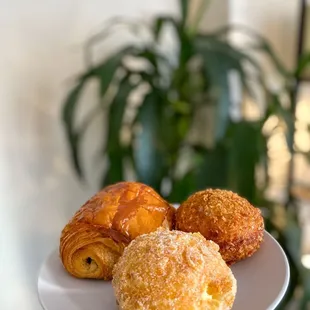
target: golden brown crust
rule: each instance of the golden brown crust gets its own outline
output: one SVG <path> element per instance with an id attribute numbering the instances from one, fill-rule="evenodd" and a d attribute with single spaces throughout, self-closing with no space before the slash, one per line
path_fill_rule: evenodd
<path id="1" fill-rule="evenodd" d="M 199 233 L 186 233 L 179 231 L 170 231 L 159 229 L 155 232 L 137 237 L 125 250 L 123 255 L 113 269 L 113 278 L 112 282 L 119 307 L 123 310 L 164 310 L 168 309 L 183 310 L 206 309 L 210 310 L 231 309 L 236 293 L 236 281 L 231 271 L 221 257 L 218 251 L 219 247 L 214 242 L 205 240 Z"/>
<path id="2" fill-rule="evenodd" d="M 240 260 L 250 256 L 258 250 L 263 239 L 264 225 L 260 210 L 254 207 L 245 199 L 230 191 L 215 189 L 209 189 L 195 193 L 189 197 L 180 207 L 177 211 L 176 218 L 176 228 L 183 231 L 190 232 L 199 232 L 207 239 L 212 240 L 220 246 L 220 252 L 223 258 L 228 264 L 232 264 Z"/>
<path id="3" fill-rule="evenodd" d="M 151 188 L 143 184 L 136 182 L 122 182 L 106 187 L 95 195 L 82 206 L 62 231 L 60 242 L 60 256 L 64 266 L 69 273 L 76 277 L 83 278 L 94 278 L 111 279 L 112 275 L 112 268 L 119 258 L 123 251 L 130 241 L 141 234 L 152 232 L 159 227 L 172 228 L 174 221 L 174 208 L 169 204 Z"/>

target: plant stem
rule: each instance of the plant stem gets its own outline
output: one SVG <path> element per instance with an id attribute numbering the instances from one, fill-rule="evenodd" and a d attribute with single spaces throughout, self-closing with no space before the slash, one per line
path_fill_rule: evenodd
<path id="1" fill-rule="evenodd" d="M 297 80 L 294 85 L 292 90 L 290 92 L 290 96 L 291 106 L 290 108 L 293 120 L 292 128 L 288 128 L 289 132 L 288 131 L 289 139 L 289 143 L 288 147 L 291 157 L 289 164 L 288 178 L 287 189 L 288 195 L 287 200 L 285 205 L 287 209 L 291 204 L 294 199 L 292 195 L 292 188 L 294 180 L 294 156 L 295 152 L 294 147 L 295 125 L 295 117 L 297 101 L 297 95 L 298 91 L 299 81 Z"/>
<path id="2" fill-rule="evenodd" d="M 288 194 L 288 198 L 286 204 L 287 209 L 292 202 L 293 202 L 294 198 L 292 194 L 292 189 L 294 178 L 294 156 L 295 152 L 294 147 L 295 123 L 296 119 L 296 109 L 298 97 L 298 93 L 300 81 L 300 77 L 296 75 L 294 83 L 290 92 L 291 106 L 290 108 L 293 119 L 293 125 L 289 133 L 290 137 L 290 141 L 289 150 L 291 154 L 291 159 L 289 165 L 288 182 L 287 186 Z M 297 65 L 301 58 L 303 51 L 303 41 L 305 28 L 306 16 L 306 7 L 307 5 L 306 0 L 300 0 L 300 20 L 298 34 L 297 51 Z"/>
<path id="3" fill-rule="evenodd" d="M 188 34 L 193 37 L 194 36 L 195 36 L 199 27 L 204 14 L 209 6 L 211 2 L 211 0 L 202 0 L 194 17 L 193 22 L 191 27 L 189 27 Z"/>

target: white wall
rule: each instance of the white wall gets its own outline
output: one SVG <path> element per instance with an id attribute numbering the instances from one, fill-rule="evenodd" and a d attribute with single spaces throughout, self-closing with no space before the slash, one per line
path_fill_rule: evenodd
<path id="1" fill-rule="evenodd" d="M 202 31 L 213 31 L 213 30 L 228 24 L 229 20 L 229 0 L 214 0 L 209 2 L 208 3 L 207 8 L 202 20 L 201 27 Z M 191 4 L 191 9 L 190 19 L 191 21 L 194 15 L 193 13 L 197 11 L 204 0 L 190 0 Z"/>
<path id="2" fill-rule="evenodd" d="M 32 162 L 35 169 L 41 170 L 37 166 L 38 161 L 42 160 L 42 154 L 49 149 L 49 159 L 45 164 L 52 164 L 49 160 L 65 161 L 63 134 L 59 118 L 60 107 L 64 94 L 68 89 L 72 77 L 79 72 L 82 67 L 82 44 L 90 34 L 99 29 L 104 20 L 114 15 L 138 16 L 147 21 L 151 15 L 159 12 L 176 11 L 176 1 L 159 1 L 148 3 L 144 1 L 119 1 L 86 1 L 16 1 L 2 0 L 0 14 L 0 35 L 1 39 L 0 64 L 0 94 L 1 148 L 1 159 L 4 155 L 11 160 L 15 160 L 11 153 L 20 154 L 19 150 L 23 150 L 23 160 L 29 160 L 25 165 L 26 171 Z M 15 163 L 20 166 L 25 163 Z"/>
<path id="3" fill-rule="evenodd" d="M 36 193 L 37 186 L 63 189 L 60 185 L 61 180 L 70 178 L 70 183 L 74 184 L 73 177 L 68 164 L 65 141 L 59 115 L 62 100 L 71 83 L 71 78 L 82 69 L 82 44 L 90 34 L 101 28 L 102 22 L 113 15 L 139 17 L 146 21 L 153 15 L 160 12 L 177 12 L 176 2 L 163 0 L 150 2 L 139 0 L 126 1 L 122 0 L 106 1 L 101 0 L 81 1 L 38 1 L 34 0 L 20 1 L 2 0 L 0 14 L 0 35 L 1 39 L 0 62 L 0 163 L 1 167 L 0 182 L 5 186 L 1 188 L 1 199 L 7 195 L 4 188 L 21 187 L 24 194 L 28 196 Z M 76 184 L 75 189 L 81 186 Z"/>
<path id="4" fill-rule="evenodd" d="M 229 18 L 231 23 L 245 25 L 257 31 L 269 40 L 272 44 L 277 54 L 284 63 L 289 67 L 293 68 L 295 64 L 296 42 L 296 35 L 298 30 L 299 6 L 299 0 L 263 0 L 259 1 L 237 0 L 230 0 L 229 5 Z"/>
<path id="5" fill-rule="evenodd" d="M 67 149 L 59 113 L 62 99 L 70 84 L 72 76 L 79 72 L 82 67 L 81 45 L 89 35 L 100 28 L 104 20 L 114 15 L 138 16 L 147 21 L 153 15 L 159 12 L 176 12 L 176 2 L 163 0 L 152 1 L 134 0 L 129 1 L 123 0 L 91 0 L 87 1 L 75 0 L 60 1 L 56 0 L 0 0 L 0 36 L 1 40 L 0 57 L 0 225 L 1 229 L 0 240 L 0 273 L 3 283 L 0 294 L 0 308 L 8 310 L 14 309 L 33 310 L 40 309 L 36 293 L 36 279 L 39 265 L 50 251 L 57 247 L 58 239 L 61 229 L 71 215 L 97 188 L 96 179 L 86 186 L 78 182 L 69 164 Z M 90 164 L 94 167 L 94 161 L 91 157 Z"/>

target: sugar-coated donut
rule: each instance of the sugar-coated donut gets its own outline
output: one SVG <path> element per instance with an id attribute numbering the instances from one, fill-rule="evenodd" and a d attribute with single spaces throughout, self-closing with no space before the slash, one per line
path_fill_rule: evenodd
<path id="1" fill-rule="evenodd" d="M 236 290 L 236 281 L 230 269 L 222 258 L 218 251 L 220 247 L 211 241 L 207 241 L 200 233 L 187 233 L 179 231 L 171 231 L 159 228 L 157 231 L 137 237 L 126 249 L 113 270 L 113 278 L 112 283 L 119 308 L 123 310 L 191 310 L 206 309 L 210 310 L 231 309 L 235 298 Z"/>

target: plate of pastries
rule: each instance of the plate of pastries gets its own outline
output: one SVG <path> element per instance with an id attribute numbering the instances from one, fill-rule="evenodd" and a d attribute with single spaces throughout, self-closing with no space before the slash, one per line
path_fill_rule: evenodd
<path id="1" fill-rule="evenodd" d="M 264 230 L 264 222 L 260 209 L 253 206 L 245 199 L 230 191 L 218 189 L 207 189 L 194 193 L 179 205 L 173 205 L 160 196 L 155 190 L 144 184 L 136 182 L 121 182 L 106 187 L 89 199 L 67 223 L 60 234 L 59 249 L 50 254 L 43 263 L 38 280 L 38 292 L 42 307 L 46 310 L 171 310 L 267 310 L 275 309 L 285 294 L 289 280 L 289 265 L 283 250 L 273 237 Z"/>

